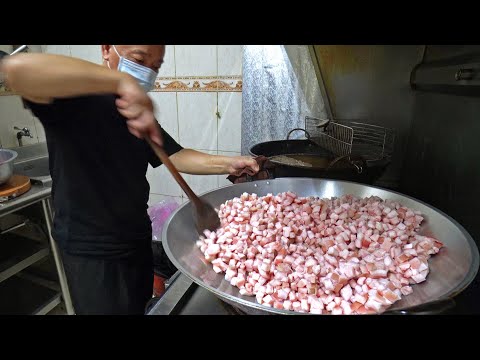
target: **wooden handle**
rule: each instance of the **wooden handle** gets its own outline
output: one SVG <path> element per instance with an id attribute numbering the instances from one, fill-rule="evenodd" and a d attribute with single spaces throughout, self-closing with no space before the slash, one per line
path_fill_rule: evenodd
<path id="1" fill-rule="evenodd" d="M 175 179 L 182 189 L 187 195 L 191 201 L 196 203 L 200 201 L 199 199 L 186 182 L 175 167 L 162 147 L 159 146 L 155 143 L 149 138 L 144 138 L 147 142 L 152 148 L 156 154 L 167 168 Z"/>

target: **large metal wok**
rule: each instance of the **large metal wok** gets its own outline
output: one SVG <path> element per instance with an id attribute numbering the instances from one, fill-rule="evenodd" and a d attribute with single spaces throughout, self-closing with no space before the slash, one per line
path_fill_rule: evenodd
<path id="1" fill-rule="evenodd" d="M 425 220 L 420 233 L 435 237 L 446 245 L 439 253 L 430 259 L 430 272 L 425 282 L 413 286 L 413 293 L 394 304 L 390 309 L 402 310 L 443 299 L 451 299 L 465 289 L 475 277 L 479 267 L 479 251 L 472 238 L 462 226 L 453 219 L 439 210 L 420 201 L 399 193 L 371 186 L 345 181 L 304 178 L 278 178 L 280 179 L 258 181 L 227 186 L 204 194 L 202 197 L 218 208 L 220 204 L 245 192 L 263 195 L 288 191 L 292 191 L 301 196 L 338 197 L 348 193 L 361 197 L 376 196 L 401 202 L 406 206 L 424 213 Z M 186 203 L 171 215 L 164 228 L 162 236 L 163 245 L 168 256 L 177 268 L 196 283 L 212 292 L 224 301 L 250 314 L 265 314 L 269 313 L 286 314 L 299 314 L 289 311 L 276 309 L 258 304 L 254 297 L 240 295 L 238 289 L 224 279 L 224 274 L 218 274 L 213 271 L 211 264 L 205 261 L 203 255 L 195 243 L 198 238 L 192 218 L 192 203 Z"/>

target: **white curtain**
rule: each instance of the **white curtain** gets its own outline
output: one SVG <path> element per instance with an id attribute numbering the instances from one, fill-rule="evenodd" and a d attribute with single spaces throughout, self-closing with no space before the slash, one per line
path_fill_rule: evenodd
<path id="1" fill-rule="evenodd" d="M 281 140 L 286 139 L 287 133 L 294 128 L 305 128 L 305 115 L 321 118 L 326 118 L 325 107 L 307 45 L 276 45 L 256 46 L 250 45 L 245 47 L 243 61 L 242 126 L 242 154 L 248 154 L 250 148 L 257 143 L 273 140 Z M 294 132 L 290 138 L 297 138 L 304 137 L 304 132 Z"/>

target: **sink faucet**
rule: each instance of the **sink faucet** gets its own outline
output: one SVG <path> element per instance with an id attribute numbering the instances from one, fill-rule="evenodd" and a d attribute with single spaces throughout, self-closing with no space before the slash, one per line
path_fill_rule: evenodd
<path id="1" fill-rule="evenodd" d="M 22 129 L 21 129 L 16 126 L 14 126 L 15 131 L 16 130 L 19 130 L 19 132 L 17 132 L 17 139 L 20 147 L 24 145 L 23 144 L 22 138 L 24 137 L 28 137 L 33 138 L 33 137 L 30 132 L 30 129 L 26 127 L 25 127 Z"/>

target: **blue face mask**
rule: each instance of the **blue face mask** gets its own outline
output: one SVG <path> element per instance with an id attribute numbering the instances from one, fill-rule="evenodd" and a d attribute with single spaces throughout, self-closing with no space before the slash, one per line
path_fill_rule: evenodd
<path id="1" fill-rule="evenodd" d="M 113 45 L 115 51 L 120 58 L 117 70 L 123 72 L 127 73 L 136 78 L 139 83 L 144 89 L 147 92 L 153 89 L 154 87 L 157 74 L 156 72 L 149 68 L 136 63 L 132 61 L 127 59 L 119 54 L 115 46 Z M 110 67 L 109 63 L 107 62 L 108 66 Z"/>

